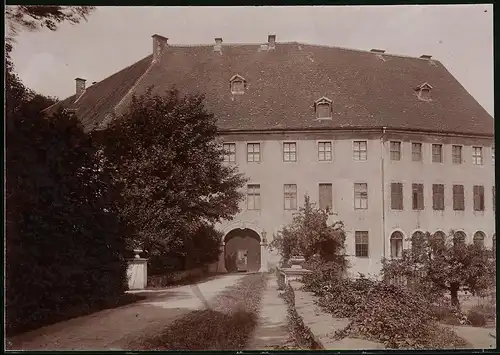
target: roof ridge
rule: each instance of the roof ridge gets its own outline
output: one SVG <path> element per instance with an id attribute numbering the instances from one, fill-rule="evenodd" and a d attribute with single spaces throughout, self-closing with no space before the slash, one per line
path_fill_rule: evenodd
<path id="1" fill-rule="evenodd" d="M 329 45 L 318 44 L 314 44 L 299 42 L 280 42 L 282 43 L 295 44 L 309 46 L 313 46 L 327 48 L 332 48 L 345 50 L 359 52 L 375 54 L 378 54 L 384 56 L 388 56 L 406 58 L 417 59 L 425 61 L 433 61 L 437 62 L 439 60 L 433 59 L 426 59 L 418 57 L 408 55 L 398 54 L 387 53 L 387 52 L 382 53 L 376 52 L 378 53 L 374 53 L 369 50 L 359 49 L 346 47 Z"/>
<path id="2" fill-rule="evenodd" d="M 276 45 L 287 45 L 292 44 L 306 46 L 311 46 L 316 47 L 338 49 L 366 53 L 378 54 L 384 56 L 394 57 L 405 58 L 417 59 L 425 61 L 437 62 L 440 60 L 434 59 L 427 59 L 416 56 L 407 55 L 394 53 L 372 53 L 371 50 L 360 49 L 347 47 L 331 45 L 323 44 L 317 44 L 294 41 L 286 41 L 284 42 L 276 42 Z M 214 44 L 168 44 L 169 47 L 179 48 L 212 47 Z M 242 46 L 250 46 L 254 45 L 257 46 L 264 45 L 267 43 L 260 42 L 234 43 L 224 43 L 221 47 Z"/>

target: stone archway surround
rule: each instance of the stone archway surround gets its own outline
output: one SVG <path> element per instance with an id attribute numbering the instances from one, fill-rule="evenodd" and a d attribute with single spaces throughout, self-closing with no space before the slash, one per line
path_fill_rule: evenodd
<path id="1" fill-rule="evenodd" d="M 228 272 L 225 266 L 225 240 L 227 235 L 231 232 L 235 230 L 241 230 L 250 229 L 258 235 L 260 239 L 260 257 L 261 259 L 259 272 L 268 272 L 268 255 L 266 233 L 260 226 L 252 222 L 246 221 L 234 221 L 225 225 L 221 228 L 223 232 L 220 246 L 220 250 L 218 266 L 218 272 Z"/>

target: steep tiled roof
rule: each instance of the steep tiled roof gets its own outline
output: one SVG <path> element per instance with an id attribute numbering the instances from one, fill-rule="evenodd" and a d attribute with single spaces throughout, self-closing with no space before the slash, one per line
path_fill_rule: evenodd
<path id="1" fill-rule="evenodd" d="M 484 135 L 493 135 L 493 119 L 484 109 L 460 84 L 439 61 L 384 54 L 378 54 L 350 49 L 293 43 L 277 43 L 274 51 L 260 50 L 260 45 L 222 45 L 222 54 L 213 51 L 213 46 L 167 46 L 158 61 L 153 62 L 150 56 L 104 80 L 88 88 L 73 107 L 87 128 L 104 122 L 109 112 L 123 113 L 133 94 L 140 94 L 153 85 L 153 93 L 161 93 L 174 86 L 182 92 L 205 93 L 207 108 L 216 115 L 220 130 L 250 130 L 384 127 L 388 128 Z M 315 120 L 314 102 L 323 96 L 332 100 L 332 120 Z M 228 81 L 237 74 L 246 79 L 246 92 L 242 95 L 232 95 Z M 431 87 L 431 101 L 420 100 L 414 89 L 427 82 Z M 74 101 L 74 96 L 62 101 L 64 107 Z M 60 105 L 56 104 L 49 112 Z"/>

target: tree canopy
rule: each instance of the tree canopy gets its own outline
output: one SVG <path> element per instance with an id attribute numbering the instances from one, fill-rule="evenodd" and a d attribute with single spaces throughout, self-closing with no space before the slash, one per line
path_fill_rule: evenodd
<path id="1" fill-rule="evenodd" d="M 80 23 L 82 20 L 86 20 L 88 15 L 95 10 L 95 6 L 73 6 L 19 5 L 6 5 L 5 15 L 9 28 L 9 37 L 17 35 L 20 30 L 36 31 L 45 28 L 55 31 L 62 22 L 68 22 L 72 24 Z"/>
<path id="2" fill-rule="evenodd" d="M 123 217 L 130 222 L 133 229 L 130 234 L 132 244 L 143 246 L 150 249 L 158 249 L 164 252 L 172 252 L 185 247 L 186 237 L 193 235 L 199 221 L 213 223 L 230 218 L 239 211 L 238 205 L 243 196 L 240 190 L 246 180 L 235 168 L 223 164 L 221 143 L 217 140 L 217 130 L 215 117 L 205 110 L 203 96 L 195 95 L 181 96 L 178 90 L 173 89 L 162 95 L 153 95 L 151 90 L 140 96 L 134 97 L 127 112 L 114 120 L 102 135 L 106 158 L 116 168 L 115 183 L 121 186 L 120 212 Z"/>
<path id="3" fill-rule="evenodd" d="M 492 257 L 492 252 L 479 243 L 467 244 L 452 230 L 448 236 L 438 234 L 432 235 L 430 233 L 414 234 L 410 239 L 412 247 L 404 250 L 401 258 L 383 260 L 382 276 L 387 279 L 403 275 L 408 281 L 415 280 L 425 282 L 442 291 L 449 292 L 453 304 L 459 306 L 458 291 L 462 288 L 474 293 L 487 289 L 493 285 L 495 280 L 495 262 Z"/>
<path id="4" fill-rule="evenodd" d="M 343 223 L 339 221 L 329 225 L 328 220 L 331 213 L 328 209 L 319 209 L 315 204 L 310 202 L 310 197 L 306 195 L 304 206 L 299 208 L 299 212 L 294 215 L 292 223 L 284 227 L 274 236 L 273 240 L 270 244 L 270 248 L 276 248 L 280 253 L 285 262 L 289 260 L 292 256 L 298 255 L 302 256 L 308 261 L 315 255 L 325 262 L 336 262 L 340 264 L 344 267 L 346 264 L 344 257 L 344 253 L 345 236 Z"/>

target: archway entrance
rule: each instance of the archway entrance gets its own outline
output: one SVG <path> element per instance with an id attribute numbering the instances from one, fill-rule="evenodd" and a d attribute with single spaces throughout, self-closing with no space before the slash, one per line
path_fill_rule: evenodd
<path id="1" fill-rule="evenodd" d="M 224 238 L 225 246 L 224 254 L 225 260 L 225 267 L 228 272 L 236 272 L 259 271 L 261 264 L 261 256 L 260 237 L 255 231 L 248 229 L 235 229 L 229 232 Z"/>

